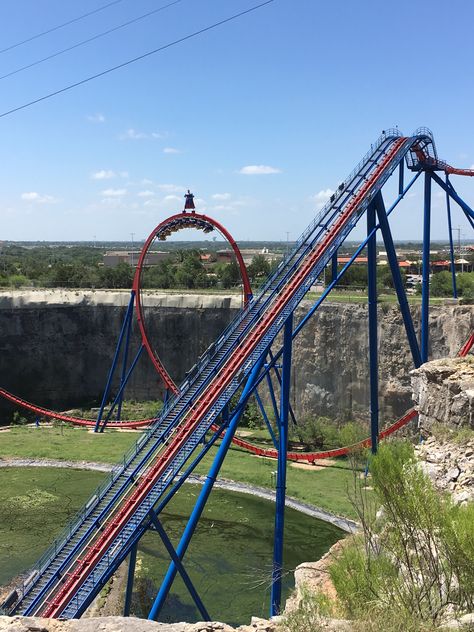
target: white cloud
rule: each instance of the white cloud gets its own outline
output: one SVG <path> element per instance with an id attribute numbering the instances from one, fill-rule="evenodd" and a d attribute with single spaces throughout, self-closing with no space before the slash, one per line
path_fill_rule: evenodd
<path id="1" fill-rule="evenodd" d="M 129 172 L 127 171 L 120 171 L 119 173 L 119 177 L 124 178 L 128 178 L 129 176 Z"/>
<path id="2" fill-rule="evenodd" d="M 469 168 L 469 169 L 474 170 L 474 164 L 472 164 Z"/>
<path id="3" fill-rule="evenodd" d="M 113 179 L 117 177 L 117 174 L 112 170 L 104 170 L 104 169 L 98 171 L 91 174 L 91 178 L 97 180 Z"/>
<path id="4" fill-rule="evenodd" d="M 262 175 L 282 173 L 280 169 L 267 165 L 249 165 L 241 168 L 239 171 L 240 174 L 249 175 Z"/>
<path id="5" fill-rule="evenodd" d="M 164 199 L 166 201 L 181 201 L 181 198 L 175 195 L 166 195 Z"/>
<path id="6" fill-rule="evenodd" d="M 130 128 L 119 136 L 119 140 L 132 140 L 155 139 L 161 139 L 165 136 L 158 132 L 153 132 L 149 133 L 137 130 L 133 128 Z"/>
<path id="7" fill-rule="evenodd" d="M 145 190 L 137 193 L 137 196 L 140 197 L 144 198 L 147 197 L 151 197 L 155 195 L 155 194 L 153 191 L 149 190 Z"/>
<path id="8" fill-rule="evenodd" d="M 180 154 L 181 152 L 179 149 L 171 147 L 166 147 L 163 149 L 163 153 L 168 154 Z"/>
<path id="9" fill-rule="evenodd" d="M 325 204 L 329 199 L 334 192 L 332 189 L 328 188 L 329 189 L 321 190 L 312 197 L 312 199 L 316 206 L 317 210 L 322 209 Z"/>
<path id="10" fill-rule="evenodd" d="M 104 123 L 106 120 L 105 116 L 101 113 L 95 113 L 95 114 L 87 116 L 87 120 L 93 123 Z"/>
<path id="11" fill-rule="evenodd" d="M 185 190 L 185 187 L 173 184 L 159 184 L 157 185 L 159 189 L 165 192 L 173 193 L 174 192 L 181 192 Z"/>
<path id="12" fill-rule="evenodd" d="M 103 190 L 101 193 L 102 196 L 107 197 L 121 197 L 127 194 L 127 189 L 124 188 L 120 189 L 116 189 L 110 188 L 109 189 Z"/>
<path id="13" fill-rule="evenodd" d="M 211 196 L 213 200 L 222 201 L 228 200 L 231 198 L 231 194 L 229 193 L 216 193 Z"/>
<path id="14" fill-rule="evenodd" d="M 38 203 L 54 203 L 58 201 L 52 196 L 50 195 L 42 195 L 37 192 L 25 192 L 21 194 L 21 199 L 25 201 L 33 202 Z"/>

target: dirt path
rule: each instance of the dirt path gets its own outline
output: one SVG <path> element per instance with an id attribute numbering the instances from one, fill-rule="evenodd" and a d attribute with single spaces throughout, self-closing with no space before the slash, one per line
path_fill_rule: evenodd
<path id="1" fill-rule="evenodd" d="M 71 461 L 47 459 L 19 458 L 0 459 L 0 467 L 42 467 L 65 468 L 106 472 L 111 472 L 116 466 L 109 464 L 84 461 Z M 287 496 L 286 501 L 286 506 L 305 514 L 337 526 L 342 530 L 348 533 L 354 533 L 358 528 L 358 524 L 350 519 L 338 516 L 315 506 Z M 218 479 L 215 483 L 215 487 L 222 489 L 248 494 L 275 502 L 275 491 L 270 489 L 226 479 Z M 191 484 L 204 484 L 206 477 L 191 474 L 186 481 Z"/>

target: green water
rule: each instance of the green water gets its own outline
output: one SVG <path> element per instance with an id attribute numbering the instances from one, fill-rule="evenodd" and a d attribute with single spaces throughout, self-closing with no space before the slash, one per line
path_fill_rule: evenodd
<path id="1" fill-rule="evenodd" d="M 212 618 L 235 624 L 247 623 L 251 615 L 268 616 L 273 537 L 274 503 L 247 495 L 216 489 L 211 496 L 185 558 L 185 566 Z M 0 584 L 4 584 L 33 564 L 67 521 L 87 498 L 103 477 L 101 473 L 47 468 L 1 468 L 0 473 Z M 283 595 L 285 599 L 293 586 L 293 569 L 301 562 L 318 559 L 344 534 L 337 528 L 292 510 L 286 511 Z M 166 570 L 169 559 L 157 533 L 148 532 L 140 542 L 132 609 L 136 616 L 146 616 Z M 160 518 L 175 547 L 200 489 L 200 486 L 186 485 L 175 498 Z M 196 621 L 202 619 L 178 576 L 159 619 L 163 621 Z"/>

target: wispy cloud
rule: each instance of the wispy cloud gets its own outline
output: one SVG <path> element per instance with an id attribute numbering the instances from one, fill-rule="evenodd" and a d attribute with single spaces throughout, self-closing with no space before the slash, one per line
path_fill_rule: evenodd
<path id="1" fill-rule="evenodd" d="M 180 154 L 181 152 L 179 149 L 171 147 L 166 147 L 163 149 L 163 153 L 168 154 Z"/>
<path id="2" fill-rule="evenodd" d="M 220 201 L 225 201 L 230 199 L 231 198 L 231 194 L 229 193 L 216 193 L 211 196 L 213 200 Z"/>
<path id="3" fill-rule="evenodd" d="M 53 203 L 57 202 L 57 199 L 50 195 L 44 194 L 43 195 L 37 192 L 25 192 L 21 194 L 21 199 L 25 201 L 39 203 Z"/>
<path id="4" fill-rule="evenodd" d="M 127 194 L 127 189 L 123 188 L 118 189 L 110 188 L 109 189 L 103 190 L 101 193 L 102 196 L 107 197 L 121 197 Z"/>
<path id="5" fill-rule="evenodd" d="M 324 190 L 321 190 L 313 196 L 312 195 L 312 199 L 316 206 L 317 211 L 321 209 L 329 199 L 334 192 L 332 189 L 328 188 Z"/>
<path id="6" fill-rule="evenodd" d="M 172 184 L 158 184 L 157 186 L 160 190 L 165 192 L 172 193 L 183 192 L 186 188 L 183 186 Z"/>
<path id="7" fill-rule="evenodd" d="M 105 116 L 101 113 L 95 113 L 95 114 L 87 116 L 87 120 L 90 122 L 95 123 L 104 123 L 106 120 Z"/>
<path id="8" fill-rule="evenodd" d="M 138 198 L 139 197 L 146 198 L 155 196 L 155 192 L 154 192 L 150 190 L 145 190 L 137 193 Z"/>
<path id="9" fill-rule="evenodd" d="M 105 170 L 103 169 L 98 171 L 91 174 L 91 178 L 96 180 L 100 180 L 113 179 L 117 177 L 117 173 L 112 170 Z"/>
<path id="10" fill-rule="evenodd" d="M 160 139 L 164 138 L 164 134 L 157 132 L 152 132 L 150 133 L 137 130 L 133 128 L 129 128 L 123 133 L 119 135 L 119 140 L 132 140 L 155 139 Z"/>
<path id="11" fill-rule="evenodd" d="M 267 165 L 249 165 L 242 167 L 239 171 L 240 174 L 249 175 L 264 175 L 281 173 L 280 169 Z"/>

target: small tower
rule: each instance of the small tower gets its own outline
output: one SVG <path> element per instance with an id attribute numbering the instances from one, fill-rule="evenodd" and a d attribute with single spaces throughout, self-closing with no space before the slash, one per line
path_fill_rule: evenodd
<path id="1" fill-rule="evenodd" d="M 194 195 L 191 193 L 189 189 L 188 189 L 186 194 L 184 195 L 185 199 L 184 212 L 188 211 L 186 210 L 191 210 L 193 214 L 195 212 Z"/>

